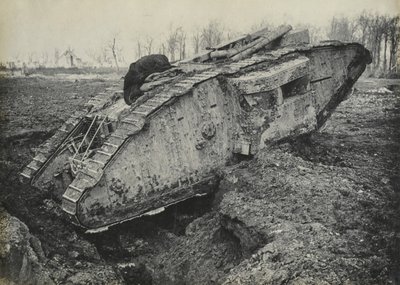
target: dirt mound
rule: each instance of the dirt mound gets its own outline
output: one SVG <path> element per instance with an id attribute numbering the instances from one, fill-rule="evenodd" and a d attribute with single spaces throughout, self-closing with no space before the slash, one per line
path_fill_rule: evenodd
<path id="1" fill-rule="evenodd" d="M 252 256 L 245 260 L 230 273 L 223 284 L 299 284 L 300 280 L 304 284 L 342 284 L 346 281 L 367 284 L 386 280 L 390 260 L 387 255 L 380 255 L 375 252 L 375 242 L 381 243 L 386 238 L 376 236 L 370 232 L 377 224 L 370 215 L 368 208 L 375 201 L 381 198 L 375 194 L 365 190 L 356 171 L 349 168 L 313 164 L 280 149 L 272 149 L 262 154 L 245 169 L 233 171 L 225 178 L 223 186 L 232 190 L 225 194 L 219 210 L 228 228 L 240 241 L 241 246 L 247 248 L 250 244 L 255 249 Z"/>
<path id="2" fill-rule="evenodd" d="M 0 280 L 1 284 L 7 283 L 11 280 L 19 284 L 54 284 L 54 283 L 49 276 L 49 272 L 42 265 L 47 261 L 39 240 L 30 234 L 28 227 L 16 218 L 11 216 L 2 208 L 0 208 L 0 267 L 1 271 Z"/>

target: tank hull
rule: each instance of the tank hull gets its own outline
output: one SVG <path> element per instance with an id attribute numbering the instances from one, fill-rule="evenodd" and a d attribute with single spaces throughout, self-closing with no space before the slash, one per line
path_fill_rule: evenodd
<path id="1" fill-rule="evenodd" d="M 147 212 L 212 190 L 212 185 L 216 179 L 216 171 L 232 161 L 234 154 L 253 155 L 266 146 L 282 139 L 312 132 L 324 123 L 337 105 L 343 100 L 350 91 L 353 84 L 365 69 L 365 64 L 356 64 L 359 46 L 348 46 L 344 48 L 320 47 L 309 51 L 289 53 L 281 56 L 279 60 L 260 62 L 247 67 L 232 75 L 219 74 L 195 85 L 190 91 L 175 98 L 170 102 L 146 117 L 148 122 L 141 131 L 131 136 L 115 156 L 103 170 L 103 175 L 97 184 L 82 195 L 77 205 L 76 216 L 81 224 L 87 228 L 97 228 L 142 215 Z M 305 78 L 302 93 L 287 94 L 291 82 Z M 275 73 L 270 70 L 276 66 Z M 294 69 L 288 70 L 296 64 Z"/>
<path id="2" fill-rule="evenodd" d="M 95 115 L 91 113 L 92 124 L 79 132 L 89 137 L 92 126 L 98 124 L 97 131 L 104 128 L 104 121 L 110 121 L 105 137 L 89 157 L 85 151 L 74 175 L 61 180 L 61 193 L 62 207 L 72 222 L 90 230 L 100 229 L 150 213 L 192 197 L 212 192 L 218 180 L 217 171 L 236 160 L 237 156 L 252 156 L 267 146 L 280 140 L 312 132 L 323 125 L 340 102 L 344 100 L 370 60 L 369 52 L 359 44 L 326 43 L 318 46 L 311 46 L 306 44 L 283 47 L 256 55 L 243 60 L 203 66 L 195 72 L 188 73 L 169 79 L 162 84 L 155 83 L 137 104 L 129 108 L 114 102 L 112 108 Z M 52 155 L 42 160 L 48 160 L 31 182 L 40 189 L 50 180 L 55 167 L 68 157 L 74 163 L 82 142 L 77 151 L 71 153 L 52 150 Z M 78 132 L 80 122 L 72 127 L 72 132 Z"/>

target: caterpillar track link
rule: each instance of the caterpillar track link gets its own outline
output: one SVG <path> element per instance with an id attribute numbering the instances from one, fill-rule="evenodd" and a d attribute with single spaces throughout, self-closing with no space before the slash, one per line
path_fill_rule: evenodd
<path id="1" fill-rule="evenodd" d="M 340 102 L 346 98 L 353 85 L 371 61 L 369 51 L 357 43 L 326 42 L 310 45 L 308 31 L 291 31 L 291 26 L 283 26 L 274 31 L 263 30 L 220 45 L 179 63 L 172 70 L 151 76 L 140 89 L 145 93 L 131 106 L 125 105 L 121 92 L 112 89 L 91 99 L 86 111 L 76 112 L 45 144 L 40 147 L 36 156 L 21 172 L 21 178 L 36 187 L 50 189 L 61 202 L 61 207 L 72 222 L 91 231 L 101 230 L 125 221 L 158 212 L 168 206 L 198 195 L 205 195 L 212 192 L 218 180 L 217 173 L 219 169 L 243 156 L 251 157 L 268 145 L 283 139 L 313 132 L 322 126 Z"/>

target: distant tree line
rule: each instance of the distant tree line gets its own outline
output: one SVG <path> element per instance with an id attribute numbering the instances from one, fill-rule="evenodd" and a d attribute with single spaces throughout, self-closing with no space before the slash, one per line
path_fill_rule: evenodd
<path id="1" fill-rule="evenodd" d="M 55 49 L 51 55 L 46 52 L 38 54 L 30 53 L 27 60 L 23 61 L 17 56 L 14 61 L 0 65 L 9 68 L 14 67 L 15 63 L 21 65 L 26 63 L 30 66 L 54 66 L 65 65 L 69 66 L 78 65 L 112 67 L 126 66 L 133 60 L 149 54 L 159 53 L 164 54 L 173 62 L 180 60 L 197 53 L 203 49 L 214 46 L 239 35 L 238 31 L 233 31 L 226 28 L 217 20 L 211 20 L 202 27 L 197 28 L 189 32 L 182 27 L 170 25 L 167 33 L 163 36 L 155 38 L 151 36 L 134 39 L 130 46 L 122 47 L 122 41 L 117 33 L 97 48 L 87 48 L 79 58 L 72 48 L 64 50 Z M 315 43 L 321 40 L 327 39 L 354 42 L 359 42 L 368 48 L 372 52 L 373 62 L 370 68 L 385 74 L 397 72 L 397 61 L 400 36 L 400 17 L 374 14 L 365 11 L 355 17 L 333 17 L 327 27 L 318 27 L 308 24 L 294 25 L 294 28 L 302 29 L 307 28 L 309 31 L 311 43 Z M 265 28 L 274 29 L 274 25 L 264 20 L 253 25 L 248 32 L 252 32 Z M 129 61 L 123 58 L 129 54 Z M 86 61 L 82 59 L 82 55 L 86 56 Z"/>
<path id="2" fill-rule="evenodd" d="M 386 73 L 397 72 L 397 58 L 400 36 L 400 18 L 398 15 L 394 16 L 372 14 L 365 11 L 358 16 L 353 18 L 339 17 L 334 17 L 331 21 L 327 34 L 328 38 L 334 40 L 358 42 L 367 47 L 371 52 L 373 60 L 372 64 L 372 68 Z"/>
<path id="3" fill-rule="evenodd" d="M 326 38 L 333 40 L 338 40 L 348 42 L 359 42 L 368 48 L 371 52 L 373 58 L 373 62 L 370 68 L 384 73 L 397 72 L 397 59 L 400 37 L 400 15 L 393 16 L 374 14 L 365 11 L 353 18 L 345 17 L 333 17 L 328 27 L 318 27 L 308 24 L 301 24 L 294 27 L 297 28 L 306 28 L 309 30 L 311 43 L 315 43 Z M 155 39 L 149 36 L 145 38 L 136 40 L 135 48 L 133 47 L 135 58 L 137 58 L 154 53 L 159 53 L 167 55 L 171 62 L 181 60 L 190 55 L 198 53 L 200 50 L 217 45 L 223 41 L 230 39 L 240 34 L 236 31 L 227 30 L 218 20 L 211 20 L 202 27 L 188 33 L 183 27 L 170 27 L 166 37 L 162 39 Z M 104 57 L 97 57 L 97 62 L 104 61 L 107 57 L 110 64 L 112 57 L 117 66 L 117 59 L 122 50 L 121 48 L 117 52 L 113 52 L 113 57 L 109 56 L 109 49 L 105 48 L 103 53 Z M 250 33 L 266 27 L 270 29 L 275 27 L 268 22 L 264 20 L 252 25 Z"/>

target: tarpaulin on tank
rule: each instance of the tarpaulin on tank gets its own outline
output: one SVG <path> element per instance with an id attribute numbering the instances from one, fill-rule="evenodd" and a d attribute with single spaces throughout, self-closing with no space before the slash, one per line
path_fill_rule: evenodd
<path id="1" fill-rule="evenodd" d="M 146 77 L 156 72 L 161 72 L 171 68 L 171 64 L 169 63 L 168 58 L 164 55 L 158 54 L 151 55 L 145 56 L 130 65 L 128 73 L 125 75 L 124 84 L 124 97 L 126 104 L 131 105 L 141 94 L 140 87 L 144 82 Z"/>

